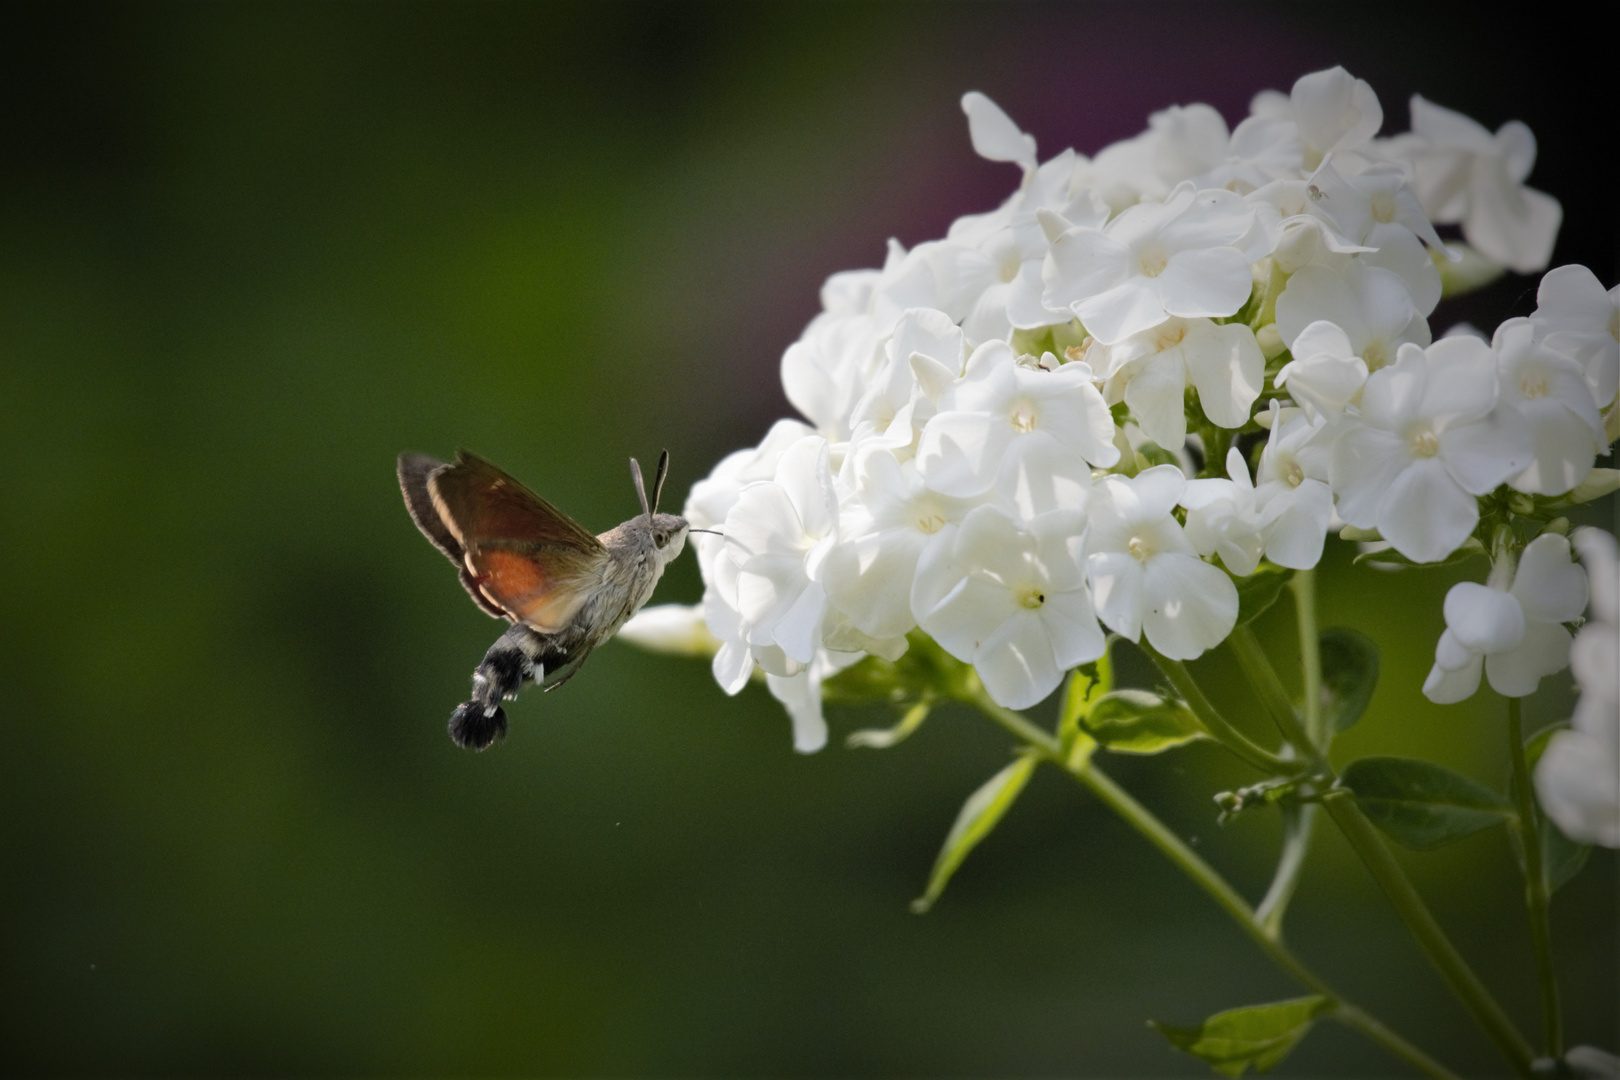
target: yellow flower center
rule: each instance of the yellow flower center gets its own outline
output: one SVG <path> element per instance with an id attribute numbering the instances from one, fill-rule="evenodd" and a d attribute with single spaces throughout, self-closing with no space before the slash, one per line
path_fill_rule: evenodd
<path id="1" fill-rule="evenodd" d="M 1140 271 L 1143 275 L 1150 277 L 1157 277 L 1166 267 L 1168 260 L 1168 255 L 1160 245 L 1153 244 L 1143 248 L 1138 254 L 1138 263 Z"/>
<path id="2" fill-rule="evenodd" d="M 1292 487 L 1298 488 L 1306 477 L 1303 469 L 1297 460 L 1289 460 L 1282 472 L 1283 479 Z"/>
<path id="3" fill-rule="evenodd" d="M 1187 332 L 1186 324 L 1178 320 L 1172 320 L 1160 329 L 1156 335 L 1155 341 L 1159 351 L 1164 351 L 1179 344 L 1185 339 Z"/>
<path id="4" fill-rule="evenodd" d="M 1046 598 L 1038 586 L 1028 585 L 1023 587 L 1018 591 L 1017 596 L 1019 603 L 1027 609 L 1037 609 L 1044 605 Z"/>
<path id="5" fill-rule="evenodd" d="M 1139 561 L 1144 562 L 1154 553 L 1150 544 L 1144 537 L 1134 535 L 1127 544 L 1127 551 Z"/>
<path id="6" fill-rule="evenodd" d="M 1362 354 L 1362 358 L 1366 365 L 1369 373 L 1376 371 L 1386 366 L 1389 360 L 1388 346 L 1383 341 L 1373 341 L 1368 344 Z"/>
<path id="7" fill-rule="evenodd" d="M 1410 448 L 1414 457 L 1423 458 L 1431 458 L 1437 455 L 1439 448 L 1438 440 L 1435 434 L 1427 429 L 1422 429 L 1410 437 Z"/>
<path id="8" fill-rule="evenodd" d="M 1029 433 L 1035 429 L 1037 422 L 1037 414 L 1033 404 L 1027 401 L 1019 401 L 1014 406 L 1010 415 L 1010 423 L 1015 431 L 1021 433 Z"/>
<path id="9" fill-rule="evenodd" d="M 1540 371 L 1527 371 L 1522 374 L 1520 380 L 1520 392 L 1527 399 L 1535 399 L 1545 397 L 1549 391 L 1549 383 L 1545 373 Z"/>
<path id="10" fill-rule="evenodd" d="M 1372 199 L 1371 204 L 1372 215 L 1378 223 L 1390 223 L 1395 219 L 1396 211 L 1395 201 L 1392 195 L 1385 193 L 1381 193 Z"/>

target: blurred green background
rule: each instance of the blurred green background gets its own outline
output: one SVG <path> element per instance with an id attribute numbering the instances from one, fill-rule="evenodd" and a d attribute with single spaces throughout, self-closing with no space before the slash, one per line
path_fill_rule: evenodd
<path id="1" fill-rule="evenodd" d="M 1495 125 L 1523 118 L 1542 140 L 1534 181 L 1567 208 L 1559 255 L 1615 282 L 1614 143 L 1578 105 L 1578 73 L 1608 64 L 1612 43 L 1539 9 L 1534 26 L 1487 25 L 1468 6 L 1304 5 L 9 5 L 0 16 L 0 435 L 9 464 L 0 505 L 0 1068 L 9 1074 L 1064 1075 L 1202 1075 L 1145 1026 L 1296 993 L 1196 891 L 1078 788 L 1043 774 L 925 918 L 907 912 L 962 798 L 1006 761 L 1006 738 L 971 714 L 943 712 L 894 751 L 843 751 L 842 733 L 887 717 L 834 715 L 834 747 L 797 757 L 782 713 L 759 687 L 726 699 L 703 666 L 606 645 L 565 692 L 516 702 L 508 741 L 480 757 L 456 751 L 443 725 L 498 626 L 478 612 L 404 514 L 391 472 L 397 451 L 478 449 L 598 530 L 635 511 L 624 460 L 670 448 L 677 493 L 787 410 L 775 373 L 830 271 L 879 263 L 888 235 L 914 244 L 1002 198 L 1016 175 L 972 156 L 957 97 L 978 87 L 1056 150 L 1096 151 L 1171 103 L 1210 100 L 1235 122 L 1252 93 L 1340 61 L 1374 85 L 1397 132 L 1413 90 Z M 1423 754 L 1501 785 L 1504 717 L 1499 698 L 1439 709 L 1420 698 L 1450 572 L 1382 577 L 1333 547 L 1323 574 L 1325 619 L 1363 627 L 1384 647 L 1384 679 L 1372 710 L 1336 752 Z M 1340 841 L 1324 828 L 1289 925 L 1298 950 L 1349 994 L 1468 1076 L 1503 1071 Z M 1405 862 L 1469 958 L 1529 1030 L 1536 1016 L 1526 929 L 1510 854 L 1499 830 Z M 1213 750 L 1106 764 L 1251 894 L 1264 888 L 1277 828 L 1261 814 L 1217 827 L 1209 794 L 1250 779 Z M 1618 1031 L 1616 859 L 1602 851 L 1554 903 L 1571 1039 L 1615 1047 Z M 1292 1076 L 1390 1075 L 1397 1064 L 1344 1030 L 1321 1026 L 1279 1071 Z M 1512 278 L 1435 316 L 1484 325 L 1533 308 L 1533 280 Z M 659 600 L 697 600 L 697 567 L 686 558 L 666 577 Z M 1283 603 L 1261 627 L 1292 671 L 1291 614 Z M 1568 711 L 1567 681 L 1531 702 L 1532 728 Z M 1219 653 L 1196 668 L 1220 684 Z"/>

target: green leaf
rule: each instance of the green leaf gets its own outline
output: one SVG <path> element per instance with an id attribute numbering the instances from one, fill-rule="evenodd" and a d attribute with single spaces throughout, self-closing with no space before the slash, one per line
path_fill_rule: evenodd
<path id="1" fill-rule="evenodd" d="M 1149 1023 L 1177 1048 L 1200 1058 L 1221 1074 L 1230 1077 L 1240 1077 L 1251 1067 L 1258 1073 L 1265 1073 L 1278 1064 L 1305 1035 L 1317 1019 L 1333 1008 L 1328 998 L 1315 995 L 1271 1004 L 1239 1008 L 1218 1013 L 1192 1028 L 1175 1027 L 1154 1021 Z"/>
<path id="2" fill-rule="evenodd" d="M 1380 673 L 1380 655 L 1377 645 L 1360 633 L 1346 628 L 1333 627 L 1323 631 L 1319 638 L 1324 696 L 1324 717 L 1338 732 L 1348 729 L 1363 715 L 1373 695 Z"/>
<path id="3" fill-rule="evenodd" d="M 1276 601 L 1295 572 L 1291 569 L 1285 568 L 1263 561 L 1254 572 L 1245 577 L 1234 577 L 1233 581 L 1237 588 L 1239 599 L 1238 625 L 1249 623 L 1270 608 Z"/>
<path id="4" fill-rule="evenodd" d="M 977 684 L 971 667 L 953 658 L 921 630 L 914 630 L 908 637 L 908 650 L 896 660 L 890 661 L 877 656 L 869 656 L 825 681 L 822 689 L 824 702 L 831 704 L 856 704 L 882 702 L 901 704 L 929 698 L 968 698 Z"/>
<path id="5" fill-rule="evenodd" d="M 1591 851 L 1591 846 L 1569 838 L 1543 813 L 1539 812 L 1538 805 L 1539 832 L 1544 873 L 1549 894 L 1554 893 L 1576 875 L 1584 866 Z M 1552 738 L 1569 727 L 1566 722 L 1545 728 L 1526 742 L 1526 754 L 1528 766 L 1532 773 Z"/>
<path id="6" fill-rule="evenodd" d="M 1038 759 L 1028 754 L 1020 756 L 969 796 L 946 838 L 932 870 L 925 894 L 911 904 L 912 911 L 921 914 L 928 911 L 944 890 L 951 877 L 967 856 L 994 828 L 1019 795 L 1032 773 Z"/>
<path id="7" fill-rule="evenodd" d="M 1088 715 L 1095 701 L 1112 690 L 1113 678 L 1111 659 L 1106 647 L 1103 655 L 1093 662 L 1079 666 L 1072 671 L 1065 689 L 1058 734 L 1065 744 L 1079 728 L 1081 719 Z M 1111 647 L 1113 640 L 1111 636 L 1107 644 Z"/>
<path id="8" fill-rule="evenodd" d="M 1366 816 L 1385 833 L 1405 846 L 1420 850 L 1432 850 L 1509 819 L 1512 815 L 1511 805 L 1501 796 L 1466 777 L 1429 761 L 1394 757 L 1367 757 L 1352 762 L 1341 774 L 1342 783 L 1352 791 Z"/>
<path id="9" fill-rule="evenodd" d="M 926 719 L 932 707 L 932 700 L 924 699 L 911 706 L 899 722 L 887 729 L 868 729 L 858 730 L 847 735 L 846 748 L 868 748 L 881 749 L 891 747 L 908 738 Z"/>
<path id="10" fill-rule="evenodd" d="M 1353 558 L 1352 565 L 1358 565 L 1365 562 L 1398 567 L 1422 567 L 1435 568 L 1448 566 L 1460 563 L 1478 555 L 1488 555 L 1486 548 L 1476 539 L 1471 537 L 1449 555 L 1437 561 L 1427 562 L 1418 562 L 1409 558 L 1390 548 L 1360 553 Z M 1350 532 L 1348 526 L 1344 532 Z"/>
<path id="11" fill-rule="evenodd" d="M 1098 743 L 1115 753 L 1154 754 L 1208 736 L 1191 710 L 1179 700 L 1168 700 L 1150 692 L 1126 689 L 1104 694 L 1095 701 L 1081 723 Z"/>

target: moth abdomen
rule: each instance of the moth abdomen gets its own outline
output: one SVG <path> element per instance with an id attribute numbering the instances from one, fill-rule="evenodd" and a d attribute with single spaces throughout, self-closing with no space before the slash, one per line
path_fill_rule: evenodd
<path id="1" fill-rule="evenodd" d="M 451 738 L 460 748 L 482 751 L 498 739 L 505 736 L 507 729 L 507 719 L 503 709 L 498 706 L 487 706 L 477 701 L 468 701 L 457 707 L 450 719 L 447 729 Z"/>

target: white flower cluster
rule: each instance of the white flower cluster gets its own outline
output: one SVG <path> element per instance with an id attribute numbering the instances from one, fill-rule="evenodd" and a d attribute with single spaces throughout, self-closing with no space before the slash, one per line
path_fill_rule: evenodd
<path id="1" fill-rule="evenodd" d="M 1569 730 L 1554 735 L 1536 768 L 1535 787 L 1548 816 L 1572 839 L 1620 848 L 1620 669 L 1620 561 L 1612 535 L 1587 527 L 1573 536 L 1592 583 L 1592 616 L 1575 637 L 1572 665 L 1581 693 Z"/>
<path id="2" fill-rule="evenodd" d="M 1102 654 L 1106 628 L 1174 659 L 1192 659 L 1228 637 L 1239 611 L 1235 582 L 1265 560 L 1298 570 L 1316 565 L 1333 520 L 1375 530 L 1412 561 L 1444 559 L 1477 528 L 1480 498 L 1506 482 L 1522 493 L 1563 494 L 1585 480 L 1608 443 L 1600 410 L 1616 397 L 1616 297 L 1580 266 L 1548 273 L 1536 317 L 1505 324 L 1491 344 L 1466 335 L 1433 342 L 1427 318 L 1441 298 L 1446 249 L 1430 222 L 1456 223 L 1479 255 L 1519 270 L 1545 267 L 1561 215 L 1556 200 L 1525 187 L 1535 142 L 1519 123 L 1491 134 L 1466 118 L 1414 97 L 1411 134 L 1379 140 L 1384 113 L 1368 84 L 1337 68 L 1301 77 L 1289 95 L 1262 93 L 1234 130 L 1206 104 L 1154 113 L 1145 132 L 1088 158 L 1069 149 L 1041 163 L 1033 140 L 981 93 L 962 98 L 976 152 L 1021 167 L 1023 183 L 996 211 L 957 219 L 943 239 L 890 251 L 882 269 L 837 273 L 822 288 L 822 310 L 782 358 L 783 387 L 805 420 L 779 420 L 759 446 L 732 454 L 692 490 L 685 516 L 723 536 L 693 536 L 707 590 L 700 612 L 718 643 L 713 672 L 733 694 L 760 668 L 794 717 L 796 747 L 809 752 L 824 744 L 820 681 L 868 653 L 895 659 L 916 627 L 975 670 L 995 702 L 1022 709 L 1048 696 L 1069 669 Z M 1225 467 L 1226 478 L 1188 479 L 1188 435 Z M 1234 436 L 1269 429 L 1253 473 Z M 633 637 L 658 620 L 669 612 L 647 612 L 626 629 Z"/>

